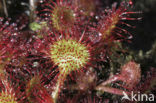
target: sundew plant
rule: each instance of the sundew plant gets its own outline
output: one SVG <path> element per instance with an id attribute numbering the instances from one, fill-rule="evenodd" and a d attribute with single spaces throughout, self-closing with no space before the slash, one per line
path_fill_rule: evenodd
<path id="1" fill-rule="evenodd" d="M 135 38 L 137 34 L 135 32 L 139 23 L 143 22 L 144 10 L 137 8 L 139 3 L 132 0 L 27 0 L 29 1 L 21 0 L 2 0 L 0 3 L 0 103 L 125 103 L 144 102 L 154 101 L 155 97 L 154 94 L 156 83 L 155 56 L 156 46 L 155 42 L 149 51 L 139 51 L 132 49 L 131 44 L 137 41 Z M 149 64 L 149 60 L 153 61 Z"/>

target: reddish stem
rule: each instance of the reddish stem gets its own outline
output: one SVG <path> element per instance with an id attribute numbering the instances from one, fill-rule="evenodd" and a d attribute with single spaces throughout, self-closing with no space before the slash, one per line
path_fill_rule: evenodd
<path id="1" fill-rule="evenodd" d="M 104 86 L 105 86 L 111 83 L 118 81 L 121 81 L 119 80 L 123 81 L 122 75 L 120 73 L 119 75 L 115 75 L 102 83 L 100 84 Z"/>
<path id="2" fill-rule="evenodd" d="M 123 90 L 117 89 L 115 88 L 102 86 L 101 85 L 97 87 L 96 86 L 96 90 L 97 90 L 110 93 L 120 95 L 124 95 L 123 92 L 127 93 L 125 94 L 130 94 L 130 93 Z"/>

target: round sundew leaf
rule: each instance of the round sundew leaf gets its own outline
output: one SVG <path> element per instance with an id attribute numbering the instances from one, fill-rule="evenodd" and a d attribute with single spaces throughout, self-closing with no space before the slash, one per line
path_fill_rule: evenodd
<path id="1" fill-rule="evenodd" d="M 56 41 L 51 47 L 51 52 L 50 50 L 51 56 L 51 58 L 55 64 L 59 66 L 60 70 L 60 72 L 71 73 L 69 72 L 77 70 L 83 67 L 88 63 L 90 56 L 89 52 L 86 46 L 85 45 L 78 42 L 74 40 L 69 40 L 71 39 L 67 40 L 63 39 L 64 40 Z"/>
<path id="2" fill-rule="evenodd" d="M 0 103 L 18 103 L 15 99 L 14 95 L 11 94 L 6 91 L 2 91 L 0 94 Z"/>
<path id="3" fill-rule="evenodd" d="M 74 21 L 75 19 L 73 10 L 64 6 L 57 6 L 53 9 L 53 13 L 51 19 L 53 23 L 53 27 L 58 30 L 62 30 L 60 31 L 66 30 L 66 29 L 71 27 L 74 23 Z"/>

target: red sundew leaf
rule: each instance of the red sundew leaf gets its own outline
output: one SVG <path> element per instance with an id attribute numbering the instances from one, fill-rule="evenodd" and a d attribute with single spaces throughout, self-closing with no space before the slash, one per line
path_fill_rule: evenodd
<path id="1" fill-rule="evenodd" d="M 139 20 L 142 18 L 132 18 L 131 19 L 130 14 L 138 14 L 141 12 L 137 12 L 129 11 L 128 6 L 126 6 L 126 3 L 128 2 L 122 2 L 119 6 L 118 8 L 116 3 L 112 5 L 112 9 L 108 9 L 108 11 L 106 8 L 106 12 L 107 13 L 103 14 L 103 17 L 99 22 L 97 26 L 97 30 L 96 31 L 100 32 L 102 35 L 102 39 L 104 39 L 103 43 L 104 42 L 108 42 L 105 40 L 109 40 L 113 35 L 114 39 L 112 40 L 122 38 L 126 39 L 130 39 L 131 38 L 127 38 L 132 36 L 128 31 L 123 28 L 119 28 L 119 25 L 123 24 L 129 26 L 130 28 L 129 24 L 124 23 L 124 20 Z M 123 35 L 127 35 L 127 37 L 125 36 Z"/>
<path id="2" fill-rule="evenodd" d="M 47 91 L 41 84 L 40 81 L 40 77 L 38 76 L 33 77 L 27 84 L 26 89 L 26 94 L 29 101 L 35 103 L 54 103 L 54 102 L 51 96 Z"/>
<path id="3" fill-rule="evenodd" d="M 56 2 L 55 2 L 51 0 L 49 1 L 43 1 L 45 2 L 41 5 L 43 5 L 46 7 L 38 13 L 42 14 L 40 15 L 44 17 L 44 20 L 45 18 L 47 22 L 48 21 L 49 26 L 55 28 L 55 30 L 62 32 L 67 31 L 69 31 L 76 22 L 78 22 L 78 20 L 76 8 L 73 4 L 72 6 L 72 3 L 68 1 L 64 1 L 56 0 Z"/>
<path id="4" fill-rule="evenodd" d="M 1 89 L 0 96 L 0 102 L 4 103 L 8 102 L 6 103 L 11 103 L 9 102 L 14 103 L 20 103 L 22 101 L 21 96 L 23 96 L 24 98 L 24 96 L 20 91 L 19 93 L 19 89 L 15 89 L 15 87 L 11 81 L 12 80 L 9 80 L 10 77 L 9 76 L 5 71 L 4 73 L 4 69 L 3 71 L 1 67 L 0 69 L 0 76 L 1 74 L 0 80 L 1 84 L 0 89 Z"/>
<path id="5" fill-rule="evenodd" d="M 122 65 L 121 71 L 121 75 L 123 79 L 122 79 L 124 83 L 125 81 L 126 85 L 130 86 L 128 87 L 130 88 L 134 87 L 140 82 L 141 76 L 141 70 L 140 65 L 135 63 L 136 62 L 131 61 L 129 62 L 123 66 Z"/>

